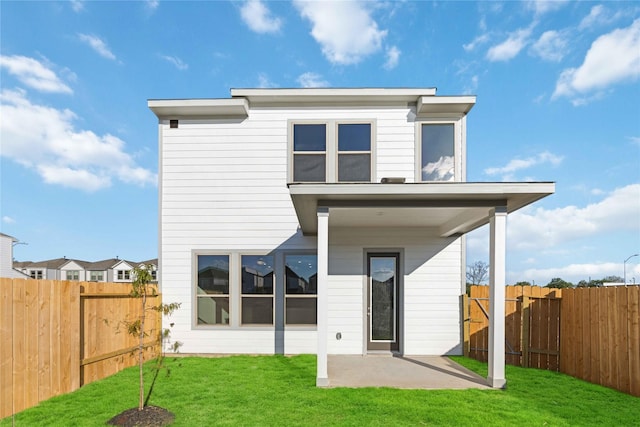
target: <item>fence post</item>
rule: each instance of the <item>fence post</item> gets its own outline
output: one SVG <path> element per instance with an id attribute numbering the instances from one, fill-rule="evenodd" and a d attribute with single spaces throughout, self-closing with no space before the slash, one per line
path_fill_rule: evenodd
<path id="1" fill-rule="evenodd" d="M 530 297 L 523 294 L 522 299 L 521 322 L 521 339 L 522 361 L 522 367 L 529 367 L 529 356 L 530 334 Z"/>
<path id="2" fill-rule="evenodd" d="M 469 358 L 470 352 L 470 314 L 469 299 L 468 295 L 464 294 L 462 296 L 462 308 L 463 330 L 463 355 Z"/>

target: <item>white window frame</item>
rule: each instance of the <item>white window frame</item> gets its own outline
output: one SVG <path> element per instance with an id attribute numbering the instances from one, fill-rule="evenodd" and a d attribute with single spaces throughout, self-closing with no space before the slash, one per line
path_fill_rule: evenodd
<path id="1" fill-rule="evenodd" d="M 117 280 L 131 280 L 131 271 L 129 270 L 117 270 Z"/>
<path id="2" fill-rule="evenodd" d="M 40 270 L 30 270 L 30 275 L 32 279 L 38 280 L 42 280 L 44 276 L 43 274 L 43 270 L 39 269 Z"/>
<path id="3" fill-rule="evenodd" d="M 375 119 L 366 118 L 368 119 L 345 119 L 317 120 L 289 120 L 288 125 L 288 169 L 287 174 L 289 183 L 320 183 L 322 182 L 299 181 L 294 181 L 294 126 L 310 124 L 313 125 L 324 124 L 326 132 L 325 157 L 325 183 L 350 183 L 353 181 L 338 181 L 338 158 L 339 154 L 338 149 L 338 129 L 341 124 L 370 124 L 371 136 L 370 151 L 363 151 L 343 152 L 346 153 L 359 154 L 370 153 L 370 181 L 355 181 L 360 183 L 377 181 L 376 165 L 377 129 L 377 123 Z M 310 154 L 319 153 L 321 152 L 304 152 Z"/>
<path id="4" fill-rule="evenodd" d="M 104 271 L 96 270 L 94 270 L 89 272 L 89 278 L 91 282 L 100 282 L 104 281 Z M 93 278 L 97 276 L 99 276 L 99 278 Z"/>
<path id="5" fill-rule="evenodd" d="M 80 273 L 80 271 L 78 270 L 66 270 L 65 273 L 66 280 L 71 281 L 79 281 Z M 73 277 L 70 278 L 70 274 L 71 276 L 75 276 L 75 278 Z"/>
<path id="6" fill-rule="evenodd" d="M 422 181 L 422 125 L 454 125 L 454 178 L 453 182 L 459 182 L 465 179 L 463 168 L 464 164 L 462 159 L 463 149 L 462 133 L 463 127 L 463 120 L 458 118 L 423 118 L 415 120 L 415 161 L 414 165 L 415 171 L 415 182 L 442 182 L 440 181 Z"/>

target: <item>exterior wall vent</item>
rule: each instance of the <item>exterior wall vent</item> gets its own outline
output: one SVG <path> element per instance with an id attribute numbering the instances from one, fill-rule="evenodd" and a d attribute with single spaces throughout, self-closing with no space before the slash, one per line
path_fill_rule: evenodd
<path id="1" fill-rule="evenodd" d="M 176 118 L 176 120 L 170 120 L 170 128 L 178 128 L 179 126 L 179 122 Z"/>
<path id="2" fill-rule="evenodd" d="M 381 183 L 384 184 L 401 184 L 405 183 L 405 178 L 403 177 L 385 177 L 381 179 Z"/>

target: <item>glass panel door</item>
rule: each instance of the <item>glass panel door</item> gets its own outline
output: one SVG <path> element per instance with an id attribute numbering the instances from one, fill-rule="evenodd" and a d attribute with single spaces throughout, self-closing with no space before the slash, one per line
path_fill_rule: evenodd
<path id="1" fill-rule="evenodd" d="M 399 311 L 398 300 L 398 254 L 368 254 L 368 305 L 367 309 L 368 325 L 368 350 L 399 350 L 398 330 Z"/>

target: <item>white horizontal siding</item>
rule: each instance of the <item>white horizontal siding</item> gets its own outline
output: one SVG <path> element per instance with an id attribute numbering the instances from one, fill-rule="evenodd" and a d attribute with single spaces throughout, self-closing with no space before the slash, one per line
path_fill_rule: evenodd
<path id="1" fill-rule="evenodd" d="M 276 353 L 276 331 L 272 328 L 198 328 L 193 326 L 192 300 L 193 296 L 192 253 L 200 251 L 254 251 L 267 253 L 277 249 L 316 249 L 316 238 L 301 235 L 287 186 L 288 121 L 357 120 L 376 122 L 374 175 L 379 179 L 383 177 L 405 177 L 409 183 L 414 180 L 415 150 L 415 126 L 410 108 L 309 108 L 294 109 L 252 109 L 245 120 L 180 120 L 177 130 L 162 125 L 161 166 L 161 229 L 160 256 L 163 299 L 183 304 L 166 323 L 174 323 L 171 338 L 183 342 L 182 353 Z M 414 354 L 442 354 L 449 345 L 459 345 L 459 310 L 455 304 L 460 287 L 460 245 L 434 237 L 431 230 L 393 229 L 332 229 L 330 237 L 328 347 L 330 354 L 361 354 L 364 347 L 364 307 L 363 248 L 403 248 L 405 259 L 405 351 Z M 284 328 L 284 353 L 315 353 L 317 344 L 316 331 Z"/>

